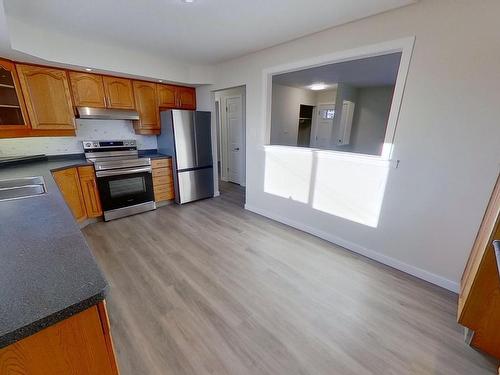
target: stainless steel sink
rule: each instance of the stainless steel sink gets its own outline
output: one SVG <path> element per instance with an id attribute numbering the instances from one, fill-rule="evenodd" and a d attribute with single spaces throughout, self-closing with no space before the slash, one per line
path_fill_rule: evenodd
<path id="1" fill-rule="evenodd" d="M 0 201 L 16 199 L 25 198 L 42 195 L 46 193 L 46 189 L 45 182 L 42 176 L 37 176 L 33 177 L 18 178 L 5 180 L 0 180 Z"/>

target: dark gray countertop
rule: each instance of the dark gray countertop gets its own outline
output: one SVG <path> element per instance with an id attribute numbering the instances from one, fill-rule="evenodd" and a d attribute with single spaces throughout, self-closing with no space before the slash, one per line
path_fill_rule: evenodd
<path id="1" fill-rule="evenodd" d="M 87 308 L 104 299 L 107 283 L 69 209 L 63 199 L 51 175 L 50 170 L 72 165 L 86 165 L 86 160 L 73 158 L 69 160 L 40 161 L 14 166 L 0 166 L 0 179 L 42 175 L 45 179 L 48 194 L 29 198 L 0 202 L 0 348 L 8 345 Z"/>

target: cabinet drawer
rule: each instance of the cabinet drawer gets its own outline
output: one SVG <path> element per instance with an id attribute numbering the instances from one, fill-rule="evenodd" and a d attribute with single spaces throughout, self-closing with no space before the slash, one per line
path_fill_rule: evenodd
<path id="1" fill-rule="evenodd" d="M 155 177 L 166 176 L 170 176 L 172 175 L 172 171 L 171 168 L 157 168 L 152 170 L 152 174 L 153 178 Z"/>
<path id="2" fill-rule="evenodd" d="M 171 167 L 171 159 L 169 158 L 165 158 L 161 159 L 153 159 L 152 162 L 152 167 L 153 169 L 158 168 L 167 167 Z"/>
<path id="3" fill-rule="evenodd" d="M 168 184 L 166 185 L 154 186 L 154 191 L 155 201 L 170 200 L 174 199 L 174 191 L 173 184 Z"/>
<path id="4" fill-rule="evenodd" d="M 153 177 L 153 186 L 155 186 L 171 184 L 173 183 L 172 175 L 166 175 L 168 176 L 163 176 Z"/>

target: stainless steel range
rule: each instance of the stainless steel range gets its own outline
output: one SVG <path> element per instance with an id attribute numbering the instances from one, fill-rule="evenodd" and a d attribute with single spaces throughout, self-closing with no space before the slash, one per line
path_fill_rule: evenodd
<path id="1" fill-rule="evenodd" d="M 97 141 L 83 141 L 83 146 L 86 158 L 94 164 L 99 192 L 104 213 L 104 220 L 107 221 L 155 209 L 151 162 L 151 158 L 139 158 L 136 141 L 132 140 Z"/>

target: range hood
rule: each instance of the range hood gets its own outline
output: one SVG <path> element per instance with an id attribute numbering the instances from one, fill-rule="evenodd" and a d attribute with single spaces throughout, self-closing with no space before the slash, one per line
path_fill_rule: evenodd
<path id="1" fill-rule="evenodd" d="M 94 107 L 77 107 L 77 118 L 84 119 L 89 119 L 112 120 L 139 120 L 139 114 L 135 110 L 119 109 L 96 108 Z"/>

